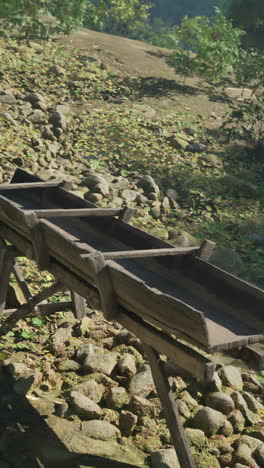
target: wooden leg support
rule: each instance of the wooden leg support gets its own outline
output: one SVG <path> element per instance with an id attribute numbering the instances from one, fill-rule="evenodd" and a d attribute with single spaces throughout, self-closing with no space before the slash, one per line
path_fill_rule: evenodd
<path id="1" fill-rule="evenodd" d="M 144 344 L 144 348 L 151 367 L 153 378 L 163 409 L 165 418 L 171 435 L 172 442 L 175 448 L 181 468 L 195 468 L 195 463 L 194 463 L 181 421 L 177 405 L 171 393 L 168 381 L 163 369 L 162 363 L 160 361 L 159 353 L 152 347 Z"/>
<path id="2" fill-rule="evenodd" d="M 2 315 L 5 309 L 6 301 L 8 290 L 10 278 L 15 262 L 15 253 L 13 247 L 9 246 L 3 246 L 0 250 L 0 316 Z"/>
<path id="3" fill-rule="evenodd" d="M 71 291 L 71 301 L 67 301 L 58 303 L 40 304 L 42 302 L 52 296 L 59 291 L 67 289 L 62 281 L 58 281 L 34 296 L 32 296 L 24 278 L 16 262 L 16 257 L 20 255 L 13 246 L 7 246 L 4 240 L 0 238 L 0 316 L 11 316 L 15 319 L 23 318 L 33 314 L 40 315 L 47 315 L 59 311 L 71 309 L 76 317 L 80 319 L 85 316 L 85 299 L 75 292 Z M 12 271 L 27 303 L 21 305 L 18 309 L 6 309 L 6 302 L 10 278 Z"/>

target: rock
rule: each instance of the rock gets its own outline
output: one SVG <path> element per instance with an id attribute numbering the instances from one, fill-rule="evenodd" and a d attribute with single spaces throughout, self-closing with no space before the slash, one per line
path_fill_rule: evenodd
<path id="1" fill-rule="evenodd" d="M 228 386 L 238 391 L 243 390 L 243 381 L 239 369 L 236 367 L 228 365 L 223 367 L 219 370 L 219 375 L 224 385 Z"/>
<path id="2" fill-rule="evenodd" d="M 252 411 L 258 413 L 256 412 L 262 411 L 264 410 L 264 406 L 255 398 L 249 393 L 248 392 L 244 392 L 243 395 L 245 401 L 246 401 L 248 408 Z"/>
<path id="3" fill-rule="evenodd" d="M 132 202 L 135 201 L 139 193 L 133 190 L 129 190 L 127 189 L 122 191 L 122 198 L 128 202 Z"/>
<path id="4" fill-rule="evenodd" d="M 65 327 L 61 327 L 57 329 L 57 331 L 53 334 L 52 339 L 52 348 L 55 354 L 58 355 L 63 354 L 65 350 L 65 345 L 69 344 L 72 334 L 72 329 L 71 327 L 63 328 Z"/>
<path id="5" fill-rule="evenodd" d="M 197 401 L 190 395 L 188 391 L 184 390 L 186 391 L 181 392 L 180 396 L 181 400 L 185 402 L 186 403 L 188 407 L 191 411 L 195 409 L 198 405 Z"/>
<path id="6" fill-rule="evenodd" d="M 187 428 L 185 431 L 185 433 L 190 445 L 193 446 L 200 451 L 202 451 L 207 445 L 207 439 L 203 431 L 199 429 Z"/>
<path id="7" fill-rule="evenodd" d="M 48 120 L 49 123 L 52 124 L 55 129 L 59 128 L 65 131 L 67 127 L 67 123 L 65 117 L 62 113 L 54 111 L 50 116 Z"/>
<path id="8" fill-rule="evenodd" d="M 124 177 L 120 176 L 121 177 L 118 177 L 114 180 L 113 185 L 114 190 L 121 192 L 125 190 L 130 188 L 131 184 L 129 180 L 130 179 L 128 179 Z"/>
<path id="9" fill-rule="evenodd" d="M 236 99 L 240 101 L 242 101 L 251 97 L 253 91 L 247 88 L 240 88 L 228 87 L 226 88 L 225 89 L 225 93 L 229 98 Z"/>
<path id="10" fill-rule="evenodd" d="M 98 174 L 90 174 L 83 180 L 82 184 L 88 187 L 91 193 L 99 193 L 105 196 L 109 195 L 109 185 L 102 175 Z"/>
<path id="11" fill-rule="evenodd" d="M 197 452 L 193 454 L 193 458 L 196 466 L 200 468 L 220 468 L 220 465 L 217 458 L 214 456 L 204 451 L 201 453 L 197 453 Z"/>
<path id="12" fill-rule="evenodd" d="M 240 410 L 235 409 L 229 416 L 228 419 L 232 425 L 233 427 L 234 433 L 239 433 L 243 431 L 245 424 L 245 420 Z"/>
<path id="13" fill-rule="evenodd" d="M 149 195 L 149 193 L 153 192 L 159 195 L 160 194 L 160 190 L 158 186 L 152 177 L 148 175 L 145 175 L 141 177 L 137 183 L 137 185 L 138 187 L 143 189 L 145 195 Z"/>
<path id="14" fill-rule="evenodd" d="M 112 354 L 94 354 L 92 355 L 87 357 L 84 361 L 83 365 L 83 369 L 84 373 L 97 372 L 101 372 L 109 376 L 110 376 L 114 369 L 117 363 L 117 356 Z"/>
<path id="15" fill-rule="evenodd" d="M 161 211 L 160 206 L 154 206 L 151 210 L 151 214 L 153 218 L 157 220 L 160 219 L 161 215 Z"/>
<path id="16" fill-rule="evenodd" d="M 134 376 L 137 372 L 135 357 L 131 354 L 127 354 L 124 354 L 122 358 L 119 360 L 118 365 L 118 370 L 121 374 L 122 375 L 126 375 L 124 376 L 130 377 Z"/>
<path id="17" fill-rule="evenodd" d="M 103 413 L 101 409 L 94 401 L 79 392 L 73 391 L 70 394 L 71 405 L 76 414 L 82 419 L 88 420 L 92 420 L 97 418 L 101 418 L 101 417 Z"/>
<path id="18" fill-rule="evenodd" d="M 7 365 L 6 368 L 7 373 L 15 379 L 19 379 L 19 378 L 27 376 L 30 370 L 29 369 L 26 365 L 26 364 L 18 362 L 14 362 Z"/>
<path id="19" fill-rule="evenodd" d="M 209 393 L 206 397 L 206 405 L 216 410 L 221 412 L 226 415 L 228 415 L 235 407 L 233 399 L 228 395 L 226 393 L 220 392 L 212 392 L 214 393 Z"/>
<path id="20" fill-rule="evenodd" d="M 25 101 L 27 101 L 31 103 L 32 104 L 34 104 L 39 101 L 45 102 L 44 96 L 39 93 L 32 92 L 32 93 L 27 94 L 25 97 Z"/>
<path id="21" fill-rule="evenodd" d="M 168 240 L 168 232 L 166 228 L 158 227 L 151 227 L 149 230 L 149 232 L 150 234 L 163 240 Z"/>
<path id="22" fill-rule="evenodd" d="M 129 403 L 129 396 L 126 391 L 125 388 L 121 387 L 114 387 L 112 388 L 111 388 L 107 396 L 106 401 L 107 406 L 111 409 L 118 410 L 122 408 Z"/>
<path id="23" fill-rule="evenodd" d="M 185 419 L 189 419 L 191 415 L 190 411 L 187 405 L 184 401 L 180 400 L 176 400 L 177 406 L 178 406 L 178 410 L 181 416 L 182 415 Z"/>
<path id="24" fill-rule="evenodd" d="M 167 140 L 170 145 L 171 146 L 176 149 L 183 150 L 187 150 L 187 148 L 189 145 L 188 141 L 185 140 L 181 138 L 177 137 L 176 137 L 173 135 L 167 139 Z"/>
<path id="25" fill-rule="evenodd" d="M 210 259 L 210 262 L 222 269 L 228 271 L 232 273 L 239 273 L 243 271 L 245 267 L 243 262 L 240 257 L 238 253 L 231 249 L 226 247 L 218 246 L 220 247 L 217 246 L 214 251 Z"/>
<path id="26" fill-rule="evenodd" d="M 66 70 L 62 67 L 56 64 L 51 67 L 50 66 L 49 72 L 55 74 L 57 76 L 64 76 L 66 74 Z"/>
<path id="27" fill-rule="evenodd" d="M 0 112 L 0 120 L 4 120 L 11 123 L 12 125 L 16 126 L 17 124 L 16 120 L 12 117 L 10 113 L 4 112 Z"/>
<path id="28" fill-rule="evenodd" d="M 148 198 L 145 196 L 141 194 L 138 194 L 135 201 L 136 201 L 137 204 L 142 206 L 146 205 L 147 201 L 148 203 Z"/>
<path id="29" fill-rule="evenodd" d="M 69 359 L 65 361 L 64 360 L 59 364 L 58 369 L 62 372 L 77 372 L 81 368 L 80 364 L 73 360 Z"/>
<path id="30" fill-rule="evenodd" d="M 240 410 L 243 415 L 244 417 L 245 415 L 245 413 L 248 409 L 247 403 L 246 402 L 242 395 L 238 392 L 236 391 L 231 394 L 231 398 L 233 399 L 235 406 L 236 409 Z"/>
<path id="31" fill-rule="evenodd" d="M 246 464 L 247 466 L 253 463 L 254 462 L 251 456 L 251 451 L 249 447 L 245 444 L 240 444 L 237 449 L 234 455 L 234 461 L 238 463 Z"/>
<path id="32" fill-rule="evenodd" d="M 215 154 L 209 154 L 202 156 L 203 160 L 207 162 L 210 166 L 221 168 L 223 167 L 223 163 L 221 158 Z"/>
<path id="33" fill-rule="evenodd" d="M 171 449 L 162 449 L 157 451 L 152 454 L 151 459 L 152 467 L 155 468 L 180 468 L 180 465 L 174 448 L 169 448 Z"/>
<path id="34" fill-rule="evenodd" d="M 35 123 L 41 123 L 45 121 L 46 117 L 45 113 L 41 110 L 40 109 L 36 109 L 28 116 L 28 120 Z"/>
<path id="35" fill-rule="evenodd" d="M 233 427 L 230 421 L 226 420 L 227 421 L 224 421 L 223 425 L 220 430 L 221 434 L 222 434 L 226 437 L 228 437 L 232 435 L 234 431 L 233 428 Z"/>
<path id="36" fill-rule="evenodd" d="M 262 445 L 257 448 L 254 452 L 254 456 L 256 459 L 260 466 L 264 466 L 264 445 L 262 442 Z"/>
<path id="37" fill-rule="evenodd" d="M 237 448 L 240 444 L 244 444 L 247 445 L 250 449 L 252 454 L 258 447 L 263 446 L 263 442 L 260 440 L 250 436 L 244 434 L 235 442 L 235 446 L 237 446 Z"/>
<path id="38" fill-rule="evenodd" d="M 145 397 L 149 396 L 152 392 L 155 392 L 155 385 L 153 381 L 151 370 L 149 365 L 144 365 L 141 369 L 139 373 L 132 377 L 132 378 L 129 385 L 129 390 L 132 395 L 137 396 Z"/>
<path id="39" fill-rule="evenodd" d="M 7 104 L 11 105 L 16 103 L 16 99 L 14 95 L 12 94 L 2 94 L 4 95 L 0 95 L 0 104 Z"/>
<path id="40" fill-rule="evenodd" d="M 188 147 L 187 145 L 186 151 L 189 151 L 193 153 L 197 153 L 197 152 L 199 153 L 205 151 L 205 146 L 198 143 L 190 143 L 192 144 L 188 144 Z"/>
<path id="41" fill-rule="evenodd" d="M 150 401 L 145 398 L 138 396 L 133 396 L 130 402 L 130 409 L 138 415 L 153 416 L 159 416 L 161 410 L 160 406 L 156 406 Z"/>
<path id="42" fill-rule="evenodd" d="M 55 138 L 54 134 L 50 127 L 49 126 L 45 126 L 43 127 L 42 128 L 42 138 L 45 139 L 54 140 Z"/>
<path id="43" fill-rule="evenodd" d="M 42 45 L 38 43 L 33 41 L 29 41 L 28 44 L 28 46 L 38 53 L 42 53 L 43 51 L 43 45 Z"/>
<path id="44" fill-rule="evenodd" d="M 166 192 L 166 196 L 171 200 L 177 201 L 179 199 L 179 195 L 175 189 L 171 188 L 169 188 Z"/>
<path id="45" fill-rule="evenodd" d="M 87 192 L 86 194 L 85 192 L 84 199 L 96 204 L 102 200 L 103 199 L 103 195 L 99 193 L 91 193 Z"/>
<path id="46" fill-rule="evenodd" d="M 94 355 L 94 354 L 96 350 L 99 351 L 99 348 L 90 343 L 89 343 L 79 347 L 76 351 L 76 360 L 81 363 L 83 363 L 86 358 L 91 356 Z"/>
<path id="47" fill-rule="evenodd" d="M 209 437 L 216 434 L 225 421 L 225 416 L 220 412 L 208 407 L 203 407 L 196 413 L 193 419 L 193 423 L 194 427 L 200 429 Z"/>
<path id="48" fill-rule="evenodd" d="M 69 104 L 65 103 L 64 104 L 60 104 L 56 105 L 55 110 L 55 111 L 60 113 L 66 116 L 69 115 L 73 114 L 72 113 L 71 109 Z"/>
<path id="49" fill-rule="evenodd" d="M 103 394 L 105 390 L 104 386 L 102 384 L 98 384 L 96 381 L 91 379 L 91 380 L 86 381 L 74 387 L 73 390 L 87 397 L 98 404 L 101 401 Z"/>
<path id="50" fill-rule="evenodd" d="M 184 247 L 189 247 L 200 246 L 201 242 L 201 240 L 197 239 L 191 234 L 185 231 L 182 231 L 180 236 L 178 238 L 174 239 L 171 241 L 175 246 Z"/>
<path id="51" fill-rule="evenodd" d="M 119 425 L 120 429 L 123 434 L 128 435 L 132 432 L 136 424 L 137 424 L 138 418 L 136 415 L 129 411 L 126 411 L 122 410 L 119 416 Z"/>
<path id="52" fill-rule="evenodd" d="M 214 392 L 221 392 L 222 390 L 222 382 L 217 372 L 214 372 L 213 378 L 209 385 L 210 390 L 212 390 Z"/>
<path id="53" fill-rule="evenodd" d="M 260 422 L 262 423 L 256 424 L 252 427 L 248 427 L 245 432 L 249 435 L 258 439 L 264 442 L 264 422 Z"/>
<path id="54" fill-rule="evenodd" d="M 115 439 L 121 435 L 119 430 L 113 425 L 112 424 L 105 421 L 93 420 L 91 421 L 83 422 L 81 426 L 81 432 L 87 436 L 93 438 L 93 439 L 97 439 L 105 441 Z"/>

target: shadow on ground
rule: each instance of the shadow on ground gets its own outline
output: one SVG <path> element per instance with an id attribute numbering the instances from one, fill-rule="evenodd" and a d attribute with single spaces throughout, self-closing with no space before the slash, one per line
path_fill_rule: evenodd
<path id="1" fill-rule="evenodd" d="M 33 407 L 25 396 L 20 396 L 12 391 L 13 384 L 12 379 L 6 375 L 4 371 L 0 369 L 0 466 L 9 466 L 13 468 L 104 468 L 136 468 L 139 466 L 127 463 L 119 462 L 108 458 L 71 452 L 49 426 L 44 417 L 39 414 Z"/>

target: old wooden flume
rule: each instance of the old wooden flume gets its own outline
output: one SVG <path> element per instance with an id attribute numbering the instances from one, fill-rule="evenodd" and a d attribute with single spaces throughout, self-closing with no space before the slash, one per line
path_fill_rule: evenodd
<path id="1" fill-rule="evenodd" d="M 215 364 L 203 354 L 249 345 L 264 339 L 264 291 L 257 288 L 219 269 L 208 262 L 214 244 L 208 240 L 199 248 L 177 248 L 130 225 L 129 221 L 134 212 L 132 208 L 114 209 L 100 208 L 68 192 L 69 183 L 57 181 L 42 182 L 39 178 L 17 169 L 10 184 L 0 184 L 0 237 L 1 241 L 0 268 L 1 272 L 0 293 L 0 316 L 22 317 L 31 314 L 46 314 L 71 308 L 79 319 L 85 315 L 85 299 L 91 308 L 102 309 L 107 320 L 115 320 L 142 340 L 152 371 L 153 377 L 177 454 L 182 468 L 195 467 L 179 416 L 178 410 L 165 375 L 160 354 L 165 355 L 205 383 L 210 382 L 215 370 Z M 16 263 L 16 258 L 22 256 L 35 260 L 40 270 L 48 270 L 57 280 L 52 286 L 32 297 Z M 12 270 L 27 302 L 18 309 L 6 309 L 5 305 L 10 275 Z M 40 304 L 56 292 L 65 289 L 71 290 L 71 302 Z"/>

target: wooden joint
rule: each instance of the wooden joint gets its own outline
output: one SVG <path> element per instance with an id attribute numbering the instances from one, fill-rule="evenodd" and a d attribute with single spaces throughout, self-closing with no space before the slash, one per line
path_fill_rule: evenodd
<path id="1" fill-rule="evenodd" d="M 101 252 L 96 251 L 96 252 L 90 254 L 87 259 L 93 268 L 94 273 L 95 277 L 96 286 L 98 289 L 101 298 L 102 310 L 106 319 L 110 321 L 115 320 L 118 314 L 118 305 L 116 295 L 112 283 L 108 267 L 103 255 Z"/>
<path id="2" fill-rule="evenodd" d="M 37 216 L 34 211 L 28 211 L 25 215 L 26 219 L 32 238 L 33 247 L 34 251 L 34 256 L 38 266 L 40 270 L 44 270 L 48 269 L 49 263 L 49 258 L 43 230 Z"/>

